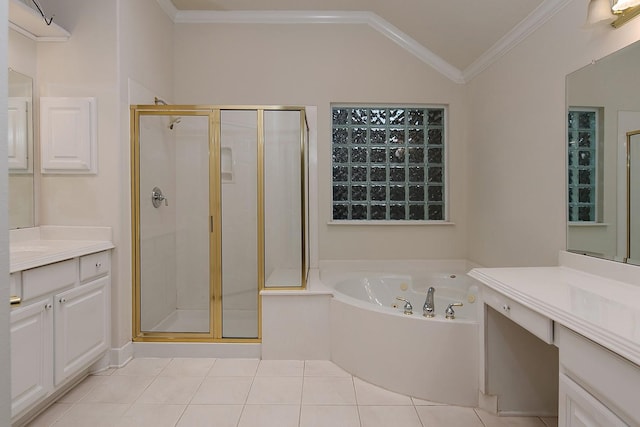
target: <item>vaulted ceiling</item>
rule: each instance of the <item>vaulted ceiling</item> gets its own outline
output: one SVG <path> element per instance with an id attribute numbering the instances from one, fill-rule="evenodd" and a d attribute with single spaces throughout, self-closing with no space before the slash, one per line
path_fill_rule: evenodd
<path id="1" fill-rule="evenodd" d="M 171 0 L 171 7 L 179 13 L 192 14 L 196 11 L 219 12 L 217 16 L 236 12 L 241 15 L 256 12 L 270 13 L 295 11 L 308 14 L 320 12 L 353 13 L 366 12 L 364 23 L 379 25 L 393 37 L 410 40 L 410 50 L 423 50 L 452 68 L 453 74 L 460 73 L 460 78 L 450 76 L 455 80 L 468 80 L 477 68 L 478 72 L 490 58 L 498 56 L 510 45 L 520 40 L 565 4 L 567 0 L 402 0 L 395 1 L 382 0 Z M 169 0 L 158 0 L 165 3 Z"/>

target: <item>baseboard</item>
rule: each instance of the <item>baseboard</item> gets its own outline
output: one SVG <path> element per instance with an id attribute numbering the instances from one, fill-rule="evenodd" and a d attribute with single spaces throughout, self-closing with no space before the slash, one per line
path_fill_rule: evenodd
<path id="1" fill-rule="evenodd" d="M 483 410 L 490 413 L 494 414 L 498 414 L 497 395 L 489 395 L 484 393 L 480 391 L 478 398 L 478 407 Z"/>
<path id="2" fill-rule="evenodd" d="M 501 417 L 532 417 L 553 418 L 558 417 L 558 413 L 551 413 L 544 411 L 500 411 L 497 415 Z"/>
<path id="3" fill-rule="evenodd" d="M 133 350 L 132 356 L 137 358 L 142 357 L 186 358 L 244 358 L 261 359 L 261 343 L 170 343 L 136 342 L 132 344 Z"/>
<path id="4" fill-rule="evenodd" d="M 134 354 L 134 350 L 133 343 L 130 341 L 126 343 L 126 344 L 119 348 L 112 348 L 109 353 L 110 359 L 109 367 L 116 368 L 122 367 L 128 363 L 132 359 Z"/>

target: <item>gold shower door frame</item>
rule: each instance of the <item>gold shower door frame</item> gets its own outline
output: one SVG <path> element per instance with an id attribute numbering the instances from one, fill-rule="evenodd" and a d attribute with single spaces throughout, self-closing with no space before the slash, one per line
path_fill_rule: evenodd
<path id="1" fill-rule="evenodd" d="M 301 286 L 295 287 L 287 287 L 288 290 L 306 288 L 308 265 L 306 250 L 306 198 L 307 190 L 306 173 L 306 156 L 305 137 L 308 130 L 304 107 L 288 106 L 260 106 L 254 105 L 236 106 L 186 105 L 130 105 L 131 142 L 132 270 L 132 324 L 133 342 L 237 342 L 242 343 L 261 342 L 262 332 L 262 303 L 260 292 L 265 289 L 265 258 L 264 171 L 264 111 L 299 111 L 301 116 L 300 155 L 301 181 L 301 258 L 302 263 Z M 209 214 L 210 218 L 209 251 L 210 279 L 209 332 L 154 332 L 141 330 L 140 218 L 140 139 L 139 124 L 141 116 L 205 116 L 209 118 Z M 252 110 L 257 112 L 257 223 L 258 322 L 258 338 L 222 338 L 222 211 L 220 151 L 221 143 L 221 113 L 225 110 Z"/>

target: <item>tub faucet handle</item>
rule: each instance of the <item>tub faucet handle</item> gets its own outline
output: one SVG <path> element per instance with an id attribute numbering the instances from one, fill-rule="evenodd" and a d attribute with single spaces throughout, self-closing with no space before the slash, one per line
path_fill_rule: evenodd
<path id="1" fill-rule="evenodd" d="M 455 313 L 453 307 L 458 307 L 463 306 L 463 303 L 459 302 L 455 302 L 457 303 L 452 303 L 448 305 L 445 311 L 445 315 L 446 319 L 455 319 Z"/>
<path id="2" fill-rule="evenodd" d="M 409 315 L 413 314 L 412 310 L 412 306 L 409 300 L 406 299 L 401 297 L 396 297 L 396 299 L 401 301 L 405 302 L 404 307 L 404 314 Z"/>
<path id="3" fill-rule="evenodd" d="M 425 302 L 423 306 L 423 316 L 426 317 L 431 318 L 435 316 L 434 296 L 435 288 L 433 287 L 429 287 L 427 292 L 427 296 Z"/>

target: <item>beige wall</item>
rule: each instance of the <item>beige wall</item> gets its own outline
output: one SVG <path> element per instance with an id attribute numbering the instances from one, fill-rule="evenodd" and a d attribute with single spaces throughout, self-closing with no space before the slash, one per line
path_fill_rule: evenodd
<path id="1" fill-rule="evenodd" d="M 467 178 L 465 132 L 467 125 L 466 88 L 452 82 L 366 25 L 194 25 L 182 24 L 176 26 L 175 57 L 175 94 L 178 102 L 216 104 L 264 104 L 313 105 L 318 107 L 319 259 L 465 258 L 466 254 L 466 186 Z M 361 226 L 327 225 L 331 215 L 331 159 L 330 106 L 332 102 L 379 103 L 433 103 L 449 105 L 448 148 L 449 202 L 450 218 L 456 225 L 420 226 Z"/>
<path id="2" fill-rule="evenodd" d="M 117 289 L 121 284 L 118 279 L 119 268 L 123 263 L 120 253 L 120 246 L 125 242 L 117 232 L 120 228 L 119 213 L 123 205 L 121 193 L 117 184 L 121 176 L 117 78 L 117 14 L 116 2 L 68 0 L 47 3 L 48 13 L 55 15 L 56 22 L 72 34 L 67 42 L 37 43 L 38 69 L 36 80 L 39 96 L 81 97 L 96 97 L 98 136 L 98 175 L 44 175 L 39 178 L 41 184 L 38 202 L 39 225 L 78 225 L 109 226 L 113 228 L 113 239 L 116 246 L 112 256 L 113 277 L 112 282 L 113 313 L 118 311 Z M 118 340 L 112 337 L 112 343 L 116 344 Z M 36 166 L 39 171 L 39 163 L 36 158 Z M 114 333 L 118 328 L 111 328 Z"/>
<path id="3" fill-rule="evenodd" d="M 132 338 L 132 304 L 131 237 L 130 151 L 129 104 L 153 104 L 153 97 L 157 96 L 171 102 L 173 95 L 172 87 L 173 73 L 171 52 L 173 51 L 173 23 L 160 8 L 156 0 L 138 0 L 134 1 L 120 0 L 118 4 L 118 57 L 111 60 L 118 61 L 118 79 L 119 101 L 118 107 L 119 155 L 116 164 L 119 177 L 111 184 L 120 201 L 119 209 L 113 219 L 118 225 L 114 232 L 118 240 L 118 260 L 117 285 L 113 286 L 112 329 L 112 347 L 121 347 Z"/>
<path id="4" fill-rule="evenodd" d="M 102 225 L 112 227 L 116 248 L 113 253 L 112 300 L 112 347 L 120 347 L 131 339 L 130 167 L 129 150 L 129 79 L 134 79 L 163 97 L 171 98 L 172 64 L 172 23 L 154 0 L 108 2 L 96 0 L 63 0 L 47 4 L 48 13 L 55 14 L 57 23 L 73 34 L 68 41 L 59 43 L 41 43 L 37 44 L 38 70 L 36 82 L 40 96 L 92 96 L 97 98 L 98 118 L 98 174 L 93 176 L 45 176 L 41 178 L 40 207 L 40 224 L 70 225 Z"/>
<path id="5" fill-rule="evenodd" d="M 543 26 L 469 84 L 471 117 L 469 129 L 469 230 L 469 259 L 487 266 L 527 266 L 556 264 L 558 251 L 565 248 L 566 229 L 565 150 L 565 75 L 638 39 L 640 20 L 635 20 L 617 30 L 605 26 L 591 30 L 582 29 L 586 11 L 585 1 L 574 0 Z"/>

